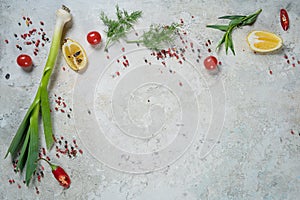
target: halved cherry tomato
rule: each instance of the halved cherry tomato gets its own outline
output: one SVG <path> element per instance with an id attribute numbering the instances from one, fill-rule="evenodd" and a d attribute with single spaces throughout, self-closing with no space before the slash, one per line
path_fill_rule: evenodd
<path id="1" fill-rule="evenodd" d="M 213 70 L 215 70 L 217 68 L 218 62 L 217 58 L 213 56 L 207 56 L 209 57 L 205 58 L 204 63 L 205 68 L 210 71 Z"/>
<path id="2" fill-rule="evenodd" d="M 101 41 L 101 37 L 100 33 L 96 31 L 91 31 L 93 32 L 89 32 L 87 35 L 87 39 L 88 43 L 90 43 L 92 45 L 96 45 L 100 43 Z"/>
<path id="3" fill-rule="evenodd" d="M 289 17 L 287 11 L 285 9 L 281 9 L 280 12 L 280 19 L 281 25 L 284 31 L 287 31 L 289 27 Z"/>
<path id="4" fill-rule="evenodd" d="M 18 56 L 17 59 L 17 63 L 20 67 L 25 68 L 32 66 L 32 60 L 30 56 L 26 54 L 22 54 Z"/>

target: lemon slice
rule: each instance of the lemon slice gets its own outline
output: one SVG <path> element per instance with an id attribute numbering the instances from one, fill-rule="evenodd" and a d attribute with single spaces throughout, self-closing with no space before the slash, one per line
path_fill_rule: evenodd
<path id="1" fill-rule="evenodd" d="M 256 51 L 257 52 L 263 52 L 261 53 L 267 52 L 271 52 L 276 50 L 280 48 L 281 47 L 283 42 L 281 38 L 275 34 L 270 32 L 264 31 L 252 31 L 252 32 L 248 34 L 247 39 L 248 44 L 252 50 Z"/>
<path id="2" fill-rule="evenodd" d="M 83 69 L 87 66 L 87 58 L 86 53 L 83 47 L 77 42 L 69 38 L 67 38 L 64 42 L 63 46 L 62 47 L 62 51 L 65 59 L 69 67 L 75 71 L 79 71 Z"/>

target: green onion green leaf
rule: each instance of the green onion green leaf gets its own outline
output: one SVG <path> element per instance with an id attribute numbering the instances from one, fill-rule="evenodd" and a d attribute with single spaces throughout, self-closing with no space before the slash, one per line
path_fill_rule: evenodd
<path id="1" fill-rule="evenodd" d="M 47 89 L 43 89 L 42 91 L 41 89 L 41 107 L 42 117 L 43 123 L 44 133 L 46 144 L 47 149 L 50 149 L 52 146 L 54 142 L 51 121 L 50 106 L 49 104 L 48 93 Z"/>
<path id="2" fill-rule="evenodd" d="M 33 111 L 33 113 L 31 117 L 30 118 L 30 127 L 28 133 L 29 131 L 29 142 L 30 140 L 29 146 L 27 160 L 26 165 L 26 174 L 25 179 L 27 187 L 28 186 L 32 176 L 35 171 L 37 166 L 37 162 L 39 150 L 39 133 L 38 129 L 39 123 L 39 106 L 36 106 Z"/>

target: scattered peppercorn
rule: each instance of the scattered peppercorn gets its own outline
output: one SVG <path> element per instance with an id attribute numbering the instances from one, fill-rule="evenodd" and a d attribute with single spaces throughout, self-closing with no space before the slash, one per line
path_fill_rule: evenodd
<path id="1" fill-rule="evenodd" d="M 6 79 L 8 80 L 10 78 L 10 74 L 8 72 L 5 76 Z"/>

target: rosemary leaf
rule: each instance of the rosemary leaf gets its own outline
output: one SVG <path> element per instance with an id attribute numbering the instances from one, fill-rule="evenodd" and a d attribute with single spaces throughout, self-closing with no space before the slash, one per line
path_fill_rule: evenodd
<path id="1" fill-rule="evenodd" d="M 216 49 L 219 49 L 220 47 L 225 41 L 226 34 L 225 33 L 220 41 L 219 41 L 217 46 Z"/>
<path id="2" fill-rule="evenodd" d="M 217 18 L 220 19 L 227 19 L 231 20 L 236 19 L 241 19 L 247 16 L 241 15 L 226 15 L 228 16 L 224 16 Z"/>
<path id="3" fill-rule="evenodd" d="M 216 29 L 223 31 L 227 32 L 226 31 L 228 30 L 229 26 L 227 25 L 208 25 L 205 27 Z"/>
<path id="4" fill-rule="evenodd" d="M 229 36 L 230 32 L 226 32 L 225 35 L 225 49 L 227 55 L 230 39 Z"/>
<path id="5" fill-rule="evenodd" d="M 232 38 L 232 34 L 230 34 L 232 33 L 228 34 L 228 45 L 231 50 L 233 54 L 234 56 L 235 54 L 235 52 L 233 43 Z"/>
<path id="6" fill-rule="evenodd" d="M 240 26 L 238 25 L 242 22 L 241 21 L 240 19 L 234 19 L 230 21 L 229 26 L 232 30 L 234 27 Z"/>
<path id="7" fill-rule="evenodd" d="M 258 15 L 260 14 L 262 10 L 261 9 L 259 10 L 255 13 L 246 17 L 243 21 L 242 24 L 242 26 L 248 25 L 252 25 L 256 20 Z"/>

